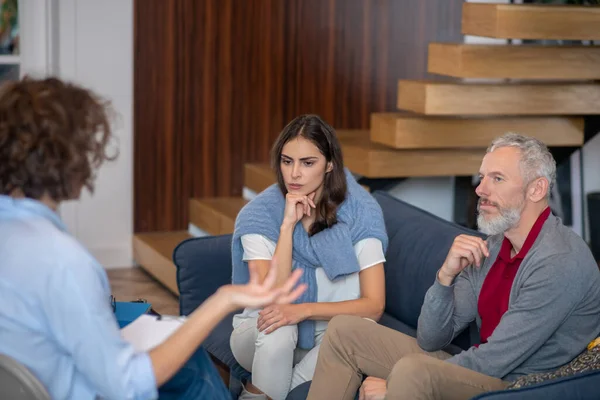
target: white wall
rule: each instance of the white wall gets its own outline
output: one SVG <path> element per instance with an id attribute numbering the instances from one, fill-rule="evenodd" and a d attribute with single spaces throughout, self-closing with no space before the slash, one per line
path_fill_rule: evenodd
<path id="1" fill-rule="evenodd" d="M 454 196 L 454 179 L 446 177 L 434 177 L 430 178 L 414 178 L 405 180 L 388 191 L 391 195 L 417 207 L 427 211 L 444 219 L 449 221 L 453 220 Z"/>
<path id="2" fill-rule="evenodd" d="M 600 191 L 600 132 L 595 137 L 586 144 L 583 149 L 583 187 L 585 196 L 591 192 L 596 192 Z M 587 203 L 586 198 L 584 198 L 585 204 L 586 226 L 586 239 L 589 240 L 589 222 L 587 218 Z"/>
<path id="3" fill-rule="evenodd" d="M 59 73 L 61 77 L 83 84 L 110 100 L 119 117 L 114 123 L 114 133 L 119 152 L 119 159 L 103 166 L 99 172 L 94 195 L 84 192 L 81 200 L 67 206 L 72 217 L 68 224 L 74 233 L 106 267 L 132 266 L 132 252 L 131 243 L 133 228 L 133 154 L 132 149 L 133 133 L 133 0 L 59 0 Z"/>
<path id="4" fill-rule="evenodd" d="M 115 141 L 112 146 L 118 147 L 119 157 L 115 162 L 107 163 L 100 169 L 93 197 L 86 190 L 80 200 L 62 204 L 60 213 L 72 234 L 80 240 L 105 267 L 127 267 L 133 264 L 131 243 L 133 228 L 133 180 L 132 176 L 133 160 L 132 148 L 133 130 L 133 0 L 22 0 L 22 26 L 23 72 L 37 75 L 52 74 L 88 87 L 111 102 L 118 116 L 113 125 Z M 32 42 L 32 47 L 26 45 Z"/>

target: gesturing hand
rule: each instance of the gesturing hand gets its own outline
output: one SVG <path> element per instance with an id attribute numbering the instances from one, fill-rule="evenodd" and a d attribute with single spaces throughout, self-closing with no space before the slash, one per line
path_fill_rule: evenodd
<path id="1" fill-rule="evenodd" d="M 372 377 L 367 377 L 363 382 L 360 388 L 359 393 L 359 400 L 382 400 L 385 398 L 387 391 L 386 380 L 378 378 Z"/>
<path id="2" fill-rule="evenodd" d="M 458 235 L 455 239 L 450 249 L 446 259 L 440 271 L 440 277 L 450 281 L 469 265 L 473 264 L 480 268 L 484 257 L 489 257 L 489 251 L 487 247 L 487 243 L 482 239 L 478 237 L 466 235 Z"/>
<path id="3" fill-rule="evenodd" d="M 272 258 L 269 271 L 263 282 L 259 284 L 259 274 L 253 264 L 249 264 L 249 270 L 250 278 L 248 283 L 244 285 L 227 285 L 220 288 L 219 291 L 225 294 L 234 309 L 247 307 L 258 308 L 273 304 L 288 304 L 296 300 L 306 289 L 306 285 L 302 284 L 293 289 L 303 272 L 301 269 L 296 269 L 284 283 L 279 288 L 273 288 L 276 280 L 277 268 L 275 258 Z"/>
<path id="4" fill-rule="evenodd" d="M 304 311 L 304 304 L 276 304 L 274 305 L 270 305 L 259 312 L 259 317 L 257 323 L 257 327 L 260 332 L 265 331 L 266 335 L 285 325 L 294 325 L 306 319 L 307 317 Z"/>
<path id="5" fill-rule="evenodd" d="M 304 215 L 311 216 L 311 209 L 316 207 L 314 202 L 315 192 L 308 195 L 301 195 L 289 193 L 286 194 L 286 201 L 284 213 L 284 223 L 294 225 L 302 219 Z"/>

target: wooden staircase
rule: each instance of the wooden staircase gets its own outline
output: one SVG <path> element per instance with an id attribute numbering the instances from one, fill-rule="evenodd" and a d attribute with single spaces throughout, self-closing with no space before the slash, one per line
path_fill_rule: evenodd
<path id="1" fill-rule="evenodd" d="M 462 34 L 467 35 L 507 39 L 568 40 L 600 40 L 600 7 L 554 5 L 528 4 L 499 4 L 477 3 L 464 3 L 462 15 Z"/>
<path id="2" fill-rule="evenodd" d="M 190 210 L 190 223 L 201 229 L 205 232 L 211 235 L 221 235 L 233 232 L 236 215 L 247 202 L 247 200 L 240 198 L 208 198 L 204 199 L 191 199 L 189 204 Z"/>
<path id="3" fill-rule="evenodd" d="M 398 85 L 398 108 L 425 115 L 465 116 L 474 115 L 497 116 L 544 115 L 581 115 L 600 114 L 600 84 L 583 82 L 567 83 L 494 83 L 490 82 L 480 83 L 401 80 Z"/>
<path id="4" fill-rule="evenodd" d="M 460 78 L 487 78 L 545 80 L 555 80 L 562 81 L 588 79 L 600 79 L 600 48 L 587 46 L 546 46 L 524 45 L 517 46 L 495 45 L 440 43 L 431 43 L 428 47 L 428 72 L 436 74 Z"/>
<path id="5" fill-rule="evenodd" d="M 497 132 L 508 131 L 519 132 L 526 135 L 536 137 L 550 146 L 570 146 L 583 144 L 583 134 L 584 124 L 582 118 L 574 117 L 484 117 L 478 118 L 452 117 L 428 117 L 406 113 L 373 113 L 371 117 L 371 124 L 370 137 L 371 141 L 396 149 L 451 148 L 486 148 L 493 139 L 497 136 Z"/>
<path id="6" fill-rule="evenodd" d="M 456 78 L 452 81 L 422 81 L 400 80 L 398 84 L 397 104 L 398 112 L 372 113 L 370 130 L 338 130 L 346 165 L 352 172 L 367 178 L 386 178 L 440 176 L 470 176 L 477 173 L 482 157 L 491 140 L 504 132 L 513 131 L 538 138 L 550 146 L 577 148 L 583 146 L 585 139 L 584 115 L 600 114 L 600 85 L 596 80 L 600 79 L 600 49 L 588 46 L 480 45 L 445 43 L 430 43 L 428 59 L 428 72 Z M 462 30 L 464 34 L 499 38 L 534 39 L 600 40 L 600 7 L 463 3 Z M 137 234 L 134 239 L 135 260 L 176 294 L 175 267 L 169 258 L 176 244 L 190 236 L 187 232 Z M 210 235 L 232 233 L 236 216 L 249 198 L 190 199 L 190 224 Z M 259 193 L 275 182 L 275 175 L 266 163 L 249 163 L 244 166 L 245 193 Z"/>
<path id="7" fill-rule="evenodd" d="M 134 259 L 150 274 L 172 292 L 177 295 L 179 294 L 177 284 L 175 267 L 172 261 L 172 255 L 176 246 L 183 241 L 191 237 L 186 231 L 179 231 L 175 232 L 164 232 L 144 233 L 136 234 L 133 239 Z"/>

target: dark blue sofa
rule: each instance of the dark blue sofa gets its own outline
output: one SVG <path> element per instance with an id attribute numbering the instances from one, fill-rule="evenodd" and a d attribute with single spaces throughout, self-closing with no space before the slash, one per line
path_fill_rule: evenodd
<path id="1" fill-rule="evenodd" d="M 412 336 L 416 335 L 417 321 L 425 293 L 434 281 L 436 272 L 443 262 L 454 238 L 461 233 L 480 235 L 479 233 L 448 222 L 399 200 L 384 192 L 376 192 L 372 194 L 382 207 L 389 239 L 389 246 L 386 256 L 385 272 L 386 282 L 386 310 L 379 323 Z M 231 275 L 231 234 L 222 236 L 194 238 L 184 241 L 175 249 L 173 258 L 177 268 L 177 280 L 180 293 L 180 313 L 186 316 L 222 285 L 230 283 Z M 600 371 L 522 389 L 488 393 L 477 397 L 477 399 L 495 400 L 534 399 L 600 399 Z M 229 340 L 232 330 L 232 314 L 218 325 L 203 344 L 207 351 L 230 368 L 231 380 L 230 388 L 234 396 L 240 388 L 239 382 L 249 377 L 250 373 L 237 364 L 230 349 Z M 478 341 L 478 333 L 474 324 L 462 333 L 445 350 L 453 354 L 469 347 Z M 306 399 L 310 383 L 308 382 L 293 390 L 288 396 L 288 400 Z"/>

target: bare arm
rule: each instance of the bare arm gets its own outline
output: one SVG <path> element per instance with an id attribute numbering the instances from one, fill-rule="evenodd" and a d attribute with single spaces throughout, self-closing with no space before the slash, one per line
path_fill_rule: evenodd
<path id="1" fill-rule="evenodd" d="M 313 201 L 314 193 L 307 196 L 301 196 L 288 193 L 286 196 L 286 207 L 284 211 L 284 218 L 280 229 L 280 233 L 274 254 L 274 258 L 278 259 L 277 281 L 276 279 L 275 287 L 281 286 L 291 274 L 292 264 L 293 235 L 296 224 L 306 215 L 310 216 L 312 208 L 316 208 Z M 267 274 L 269 267 L 269 261 L 265 260 L 253 260 L 248 263 L 252 263 L 257 269 L 261 283 Z"/>
<path id="2" fill-rule="evenodd" d="M 292 238 L 294 227 L 281 227 L 279 239 L 274 252 L 273 257 L 277 259 L 277 279 L 274 287 L 280 287 L 290 275 L 292 270 L 292 250 L 293 242 Z M 249 260 L 248 263 L 249 267 L 255 268 L 258 274 L 260 282 L 263 282 L 269 270 L 270 260 L 262 259 L 257 259 L 255 260 Z"/>
<path id="3" fill-rule="evenodd" d="M 296 324 L 306 319 L 321 320 L 329 320 L 337 315 L 354 315 L 368 318 L 378 321 L 382 314 L 385 306 L 385 289 L 383 264 L 380 263 L 360 272 L 359 275 L 361 291 L 361 298 L 354 300 L 335 302 L 303 303 L 299 304 L 273 305 L 267 307 L 260 311 L 257 326 L 259 330 L 268 334 L 282 326 Z"/>
<path id="4" fill-rule="evenodd" d="M 338 315 L 352 315 L 369 318 L 378 321 L 384 311 L 385 305 L 385 285 L 383 264 L 378 264 L 359 272 L 361 295 L 360 299 L 337 302 L 330 302 L 308 303 L 303 304 L 307 307 L 307 319 L 318 320 L 329 320 Z"/>
<path id="5" fill-rule="evenodd" d="M 280 229 L 280 234 L 275 251 L 274 257 L 278 259 L 278 272 L 276 286 L 281 285 L 287 278 L 291 274 L 292 266 L 293 233 L 294 231 L 295 225 L 290 225 L 283 223 Z M 263 264 L 268 264 L 268 262 Z"/>

